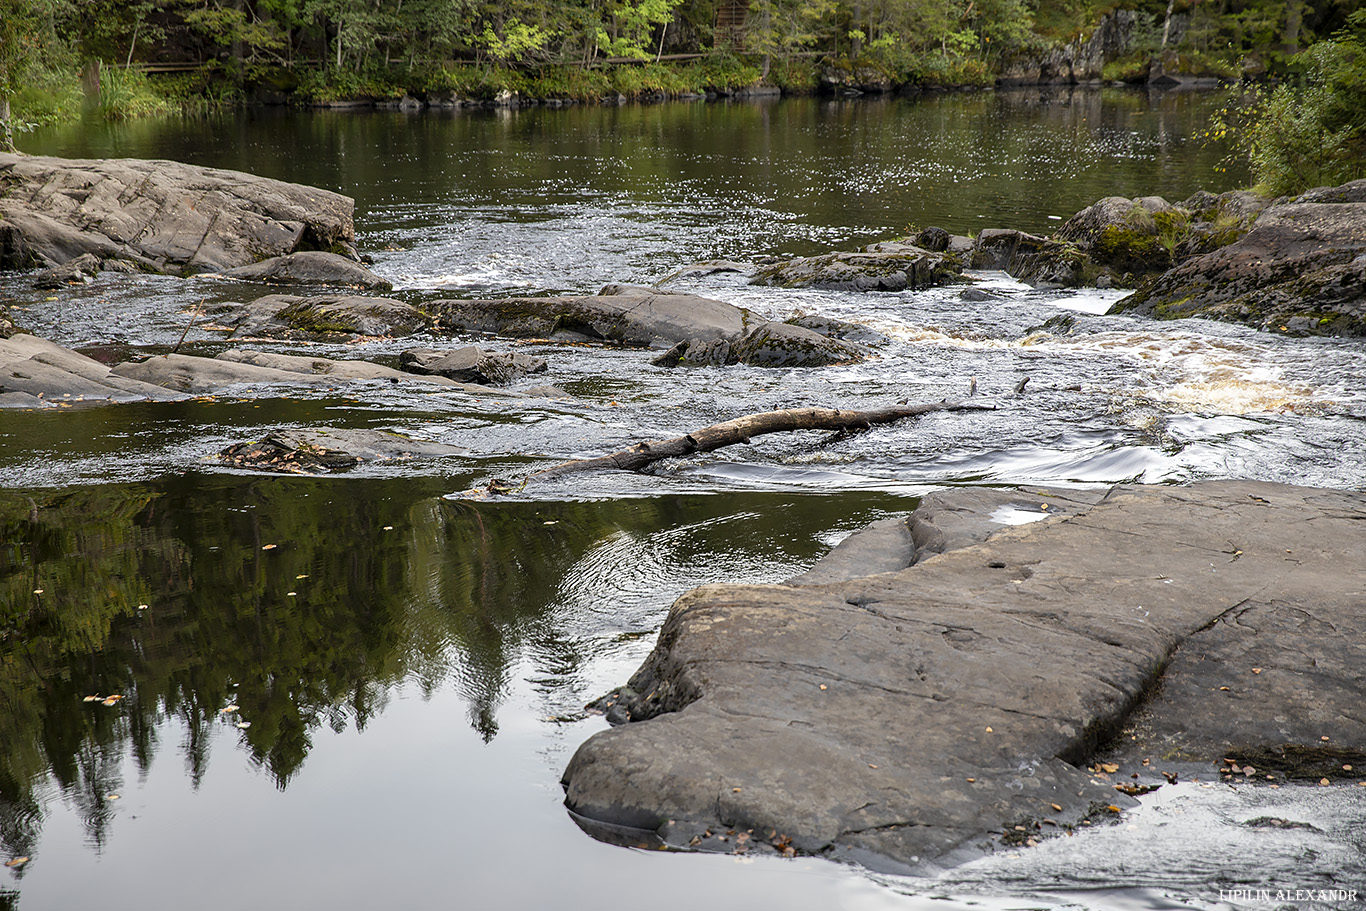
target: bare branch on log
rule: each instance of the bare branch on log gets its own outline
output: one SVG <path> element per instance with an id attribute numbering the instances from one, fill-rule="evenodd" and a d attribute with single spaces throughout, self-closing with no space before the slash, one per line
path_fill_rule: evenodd
<path id="1" fill-rule="evenodd" d="M 747 415 L 703 428 L 683 436 L 667 440 L 641 443 L 622 451 L 599 457 L 565 462 L 534 473 L 526 481 L 555 478 L 566 474 L 603 469 L 636 471 L 659 460 L 710 451 L 729 445 L 748 442 L 751 438 L 770 433 L 803 430 L 845 430 L 866 428 L 932 412 L 972 410 L 993 410 L 993 405 L 946 400 L 941 402 L 912 405 L 901 405 L 866 411 L 817 408 L 787 409 Z M 504 484 L 501 490 L 512 489 Z M 501 489 L 490 486 L 496 493 Z"/>

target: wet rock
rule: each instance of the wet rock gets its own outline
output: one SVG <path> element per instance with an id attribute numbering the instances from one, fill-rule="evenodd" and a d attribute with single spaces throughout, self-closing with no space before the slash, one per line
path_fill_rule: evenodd
<path id="1" fill-rule="evenodd" d="M 960 294 L 960 299 L 969 302 L 982 302 L 999 299 L 999 296 L 990 292 L 977 288 L 966 288 Z"/>
<path id="2" fill-rule="evenodd" d="M 301 340 L 343 341 L 362 336 L 377 337 L 402 337 L 433 326 L 433 316 L 407 303 L 393 299 L 356 296 L 323 296 L 307 297 L 278 294 L 260 298 L 220 317 L 220 323 L 232 329 L 232 338 L 250 337 Z"/>
<path id="3" fill-rule="evenodd" d="M 827 337 L 804 327 L 780 323 L 764 323 L 753 330 L 732 347 L 732 354 L 741 364 L 766 367 L 813 367 L 857 362 L 866 359 L 870 352 L 864 347 Z"/>
<path id="4" fill-rule="evenodd" d="M 410 349 L 400 354 L 400 367 L 407 372 L 428 376 L 440 376 L 461 382 L 499 386 L 512 384 L 530 374 L 546 372 L 548 366 L 545 359 L 520 353 L 496 353 L 484 351 L 476 346 L 466 346 L 450 352 L 433 349 Z"/>
<path id="5" fill-rule="evenodd" d="M 661 284 L 676 278 L 693 277 L 703 277 L 718 274 L 727 273 L 748 274 L 754 270 L 753 264 L 742 263 L 725 260 L 713 260 L 690 264 L 679 269 L 662 280 Z"/>
<path id="6" fill-rule="evenodd" d="M 477 395 L 514 396 L 518 394 L 475 384 L 463 383 L 440 376 L 422 376 L 363 361 L 330 359 L 256 351 L 227 350 L 212 358 L 173 354 L 153 357 L 143 361 L 122 363 L 113 369 L 116 375 L 192 394 L 213 394 L 235 387 L 261 385 L 335 385 L 350 381 L 381 381 L 455 390 Z"/>
<path id="7" fill-rule="evenodd" d="M 324 473 L 345 470 L 364 462 L 408 461 L 417 458 L 461 454 L 469 451 L 464 448 L 430 441 L 415 440 L 392 432 L 322 427 L 318 428 L 274 430 L 262 440 L 232 444 L 218 453 L 218 459 L 234 467 L 262 471 L 302 474 Z"/>
<path id="8" fill-rule="evenodd" d="M 334 253 L 321 251 L 303 251 L 273 258 L 221 272 L 223 277 L 237 280 L 262 282 L 269 284 L 317 284 L 385 291 L 391 290 L 391 283 L 377 275 L 363 265 L 351 259 Z"/>
<path id="9" fill-rule="evenodd" d="M 1321 749 L 1326 735 L 1338 749 L 1366 749 L 1366 722 L 1331 696 L 1321 716 L 1314 705 L 1326 691 L 1361 692 L 1360 670 L 1352 665 L 1362 635 L 1358 567 L 1366 564 L 1366 495 L 1248 482 L 1211 482 L 1186 488 L 1121 486 L 1090 504 L 1076 499 L 1068 517 L 1003 528 L 974 544 L 982 514 L 1058 502 L 1027 490 L 967 503 L 964 543 L 901 570 L 810 585 L 708 585 L 685 594 L 671 609 L 654 650 L 614 706 L 629 722 L 593 736 L 577 750 L 564 775 L 567 807 L 588 831 L 605 825 L 653 830 L 666 845 L 703 847 L 715 832 L 749 831 L 769 846 L 860 861 L 892 871 L 920 868 L 1026 838 L 1045 817 L 1065 824 L 1133 805 L 1100 768 L 1080 765 L 1121 728 L 1181 657 L 1209 655 L 1198 637 L 1228 625 L 1247 644 L 1318 658 L 1322 673 L 1286 660 L 1280 666 L 1299 680 L 1254 702 L 1219 702 L 1229 731 L 1244 723 L 1250 738 Z M 942 530 L 956 518 L 952 492 L 945 492 L 929 522 Z M 1285 602 L 1294 606 L 1276 625 L 1228 623 L 1250 612 L 1268 621 Z M 1241 669 L 1231 652 L 1204 663 L 1231 673 Z M 1202 748 L 1216 761 L 1228 747 L 1215 735 Z M 1169 713 L 1170 728 L 1193 727 L 1185 714 Z M 906 558 L 902 539 L 890 564 Z"/>
<path id="10" fill-rule="evenodd" d="M 887 336 L 865 325 L 813 314 L 804 314 L 785 320 L 787 324 L 808 329 L 826 337 L 864 345 L 886 345 L 890 340 Z"/>
<path id="11" fill-rule="evenodd" d="M 654 366 L 670 368 L 675 367 L 691 367 L 722 366 L 738 362 L 729 342 L 724 339 L 707 341 L 696 339 L 686 342 L 680 342 L 649 361 Z"/>
<path id="12" fill-rule="evenodd" d="M 758 269 L 750 284 L 793 288 L 804 287 L 851 291 L 898 291 L 936 286 L 961 279 L 963 257 L 945 252 L 933 252 L 904 242 L 885 242 L 871 245 L 858 252 L 840 252 L 788 260 Z"/>
<path id="13" fill-rule="evenodd" d="M 0 270 L 60 265 L 88 253 L 102 260 L 126 260 L 145 270 L 175 274 L 216 272 L 301 250 L 334 250 L 354 257 L 353 200 L 335 193 L 233 171 L 199 167 L 170 161 L 118 160 L 76 160 L 0 153 Z"/>
<path id="14" fill-rule="evenodd" d="M 609 286 L 610 293 L 597 295 L 489 300 L 445 300 L 428 303 L 425 308 L 439 318 L 444 328 L 516 337 L 531 337 L 594 341 L 642 347 L 670 346 L 678 342 L 692 340 L 739 339 L 747 329 L 748 312 L 728 304 L 690 294 L 673 294 Z"/>
<path id="15" fill-rule="evenodd" d="M 920 231 L 915 238 L 915 245 L 932 252 L 944 252 L 948 250 L 951 238 L 950 233 L 944 229 L 931 226 Z"/>
<path id="16" fill-rule="evenodd" d="M 1021 281 L 1040 286 L 1067 287 L 1079 285 L 1084 281 L 1086 256 L 1073 244 L 1009 229 L 987 229 L 979 233 L 974 246 L 971 262 L 972 268 L 1004 271 Z"/>
<path id="17" fill-rule="evenodd" d="M 34 279 L 34 287 L 41 289 L 57 289 L 69 284 L 90 282 L 100 271 L 101 259 L 93 253 L 86 253 L 66 262 L 40 272 Z"/>
<path id="18" fill-rule="evenodd" d="M 219 359 L 167 353 L 142 361 L 121 363 L 112 368 L 113 375 L 193 395 L 211 394 L 220 392 L 235 386 L 326 384 L 336 380 L 321 375 Z"/>
<path id="19" fill-rule="evenodd" d="M 1168 318 L 1199 316 L 1244 323 L 1261 329 L 1298 334 L 1366 336 L 1366 199 L 1366 181 L 1356 181 L 1337 188 L 1320 188 L 1295 199 L 1279 200 L 1257 213 L 1244 233 L 1240 229 L 1234 239 L 1200 255 L 1193 256 L 1116 305 L 1116 310 Z"/>
<path id="20" fill-rule="evenodd" d="M 3 404 L 9 407 L 35 407 L 35 402 L 53 405 L 89 401 L 130 401 L 171 400 L 183 397 L 158 386 L 115 374 L 107 365 L 43 339 L 20 333 L 0 340 L 0 395 L 7 396 Z"/>
<path id="21" fill-rule="evenodd" d="M 426 305 L 445 328 L 510 336 L 592 341 L 642 347 L 668 347 L 654 362 L 662 367 L 736 362 L 758 366 L 816 366 L 861 360 L 868 355 L 867 349 L 798 327 L 759 320 L 743 308 L 690 294 L 670 294 L 626 286 L 608 286 L 603 294 L 587 297 L 524 298 L 474 301 L 437 301 Z"/>

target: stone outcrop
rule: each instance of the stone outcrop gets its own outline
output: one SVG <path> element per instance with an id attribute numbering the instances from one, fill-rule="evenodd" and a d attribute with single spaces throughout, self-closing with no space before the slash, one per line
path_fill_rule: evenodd
<path id="1" fill-rule="evenodd" d="M 303 296 L 276 294 L 262 297 L 250 303 L 229 309 L 215 317 L 221 326 L 230 329 L 232 338 L 264 338 L 296 340 L 344 341 L 362 337 L 402 337 L 430 328 L 434 322 L 432 316 L 408 303 L 392 299 L 350 295 L 330 296 Z"/>
<path id="2" fill-rule="evenodd" d="M 997 84 L 1007 86 L 1016 85 L 1099 83 L 1102 79 L 1104 65 L 1123 56 L 1129 51 L 1138 14 L 1131 10 L 1121 9 L 1106 14 L 1092 33 L 1084 39 L 1079 37 L 1039 55 L 1021 59 L 1004 66 Z"/>
<path id="3" fill-rule="evenodd" d="M 1227 242 L 1185 260 L 1116 306 L 1119 310 L 1167 318 L 1202 316 L 1244 323 L 1266 330 L 1301 334 L 1366 336 L 1366 179 L 1333 188 L 1319 188 L 1293 198 L 1280 199 L 1224 230 Z"/>
<path id="4" fill-rule="evenodd" d="M 1140 790 L 1163 784 L 1164 753 L 1116 781 L 1117 767 L 1085 764 L 1141 710 L 1153 730 L 1150 742 L 1217 769 L 1226 760 L 1256 756 L 1263 778 L 1313 774 L 1339 780 L 1366 758 L 1366 721 L 1360 714 L 1359 642 L 1366 631 L 1360 567 L 1366 566 L 1366 494 L 1230 481 L 1181 488 L 1120 486 L 1095 499 L 1024 489 L 999 496 L 978 492 L 966 506 L 945 492 L 911 530 L 912 541 L 946 548 L 896 571 L 913 551 L 894 524 L 872 534 L 871 576 L 858 574 L 857 556 L 824 576 L 820 567 L 785 585 L 709 585 L 685 594 L 671 609 L 653 652 L 627 686 L 601 703 L 621 724 L 584 742 L 564 772 L 567 808 L 587 831 L 612 840 L 682 849 L 822 854 L 892 870 L 925 870 L 1000 846 L 1021 847 L 1089 820 L 1116 818 Z"/>
<path id="5" fill-rule="evenodd" d="M 169 161 L 121 160 L 76 160 L 0 153 L 0 270 L 57 266 L 89 253 L 103 263 L 114 262 L 146 271 L 179 274 L 222 271 L 302 250 L 329 250 L 354 258 L 353 200 L 340 194 L 234 171 L 200 167 Z"/>

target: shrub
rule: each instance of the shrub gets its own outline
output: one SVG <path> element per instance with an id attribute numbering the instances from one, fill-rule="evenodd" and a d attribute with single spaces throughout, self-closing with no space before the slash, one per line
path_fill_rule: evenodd
<path id="1" fill-rule="evenodd" d="M 1236 154 L 1245 156 L 1250 163 L 1258 192 L 1271 196 L 1295 193 L 1314 186 L 1340 183 L 1366 176 L 1366 10 L 1358 10 L 1347 19 L 1347 26 L 1328 41 L 1321 42 L 1295 58 L 1304 75 L 1297 84 L 1284 83 L 1269 94 L 1253 89 L 1220 112 L 1205 135 L 1207 140 L 1231 142 Z"/>

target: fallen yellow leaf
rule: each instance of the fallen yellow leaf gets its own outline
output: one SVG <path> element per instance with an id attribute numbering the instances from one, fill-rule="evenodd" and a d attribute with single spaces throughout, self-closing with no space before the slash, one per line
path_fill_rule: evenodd
<path id="1" fill-rule="evenodd" d="M 275 544 L 268 544 L 262 546 L 262 550 L 269 550 L 274 549 L 278 546 Z"/>
<path id="2" fill-rule="evenodd" d="M 27 856 L 19 856 L 5 862 L 5 867 L 15 867 L 20 866 L 26 863 L 31 859 Z"/>
<path id="3" fill-rule="evenodd" d="M 1051 803 L 1050 805 L 1053 810 L 1061 812 L 1063 808 L 1059 805 L 1055 803 Z"/>

